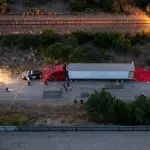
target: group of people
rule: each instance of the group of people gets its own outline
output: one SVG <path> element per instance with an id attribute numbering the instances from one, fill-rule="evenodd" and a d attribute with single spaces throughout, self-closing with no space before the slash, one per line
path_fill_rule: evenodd
<path id="1" fill-rule="evenodd" d="M 72 91 L 72 89 L 70 85 L 69 81 L 67 81 L 67 84 L 63 83 L 63 88 L 64 88 L 66 92 L 71 91 Z"/>
<path id="2" fill-rule="evenodd" d="M 28 86 L 31 86 L 31 83 L 29 79 L 27 82 Z M 44 84 L 47 85 L 48 85 L 47 81 L 45 79 Z"/>
<path id="3" fill-rule="evenodd" d="M 68 80 L 66 84 L 64 82 L 63 84 L 63 88 L 64 88 L 66 92 L 71 91 L 72 91 L 72 87 L 70 86 L 70 82 Z M 44 83 L 47 87 L 48 85 L 48 81 L 46 80 L 45 79 Z M 30 80 L 27 80 L 28 86 L 31 86 Z M 61 87 L 60 90 L 62 91 Z"/>

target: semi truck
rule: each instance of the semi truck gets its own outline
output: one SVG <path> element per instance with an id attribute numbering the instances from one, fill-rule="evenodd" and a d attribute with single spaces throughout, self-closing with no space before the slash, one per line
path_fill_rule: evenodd
<path id="1" fill-rule="evenodd" d="M 47 80 L 65 81 L 66 80 L 93 80 L 97 79 L 106 80 L 133 80 L 134 78 L 134 64 L 133 62 L 131 63 L 109 63 L 73 63 L 57 65 L 54 67 L 49 67 L 46 69 L 42 71 L 44 79 Z"/>

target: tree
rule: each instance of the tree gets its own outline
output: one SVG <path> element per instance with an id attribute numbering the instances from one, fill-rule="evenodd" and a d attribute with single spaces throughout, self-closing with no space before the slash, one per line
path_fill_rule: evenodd
<path id="1" fill-rule="evenodd" d="M 134 0 L 137 6 L 139 6 L 143 8 L 149 3 L 149 0 Z"/>
<path id="2" fill-rule="evenodd" d="M 112 12 L 114 12 L 119 13 L 120 11 L 120 6 L 118 2 L 116 1 L 118 0 L 114 0 L 112 4 Z"/>
<path id="3" fill-rule="evenodd" d="M 1 7 L 2 15 L 5 15 L 7 11 L 8 7 L 7 2 L 6 0 L 1 0 Z"/>
<path id="4" fill-rule="evenodd" d="M 127 6 L 128 2 L 128 0 L 117 0 L 120 6 L 120 11 L 123 12 L 124 11 L 124 7 Z"/>
<path id="5" fill-rule="evenodd" d="M 94 34 L 89 32 L 81 31 L 76 31 L 78 32 L 73 32 L 72 35 L 73 36 L 77 39 L 78 44 L 82 44 L 89 43 L 94 39 Z"/>
<path id="6" fill-rule="evenodd" d="M 134 123 L 132 124 L 137 124 L 141 125 L 146 124 L 150 124 L 150 98 L 147 97 L 143 95 L 140 96 L 136 98 L 136 99 L 132 104 L 132 108 L 134 119 L 132 122 Z"/>
<path id="7" fill-rule="evenodd" d="M 109 92 L 107 92 L 104 90 L 103 90 L 100 92 L 95 91 L 93 94 L 92 93 L 86 104 L 86 109 L 92 120 L 97 122 L 100 123 L 110 123 L 114 122 L 114 105 L 116 98 L 112 96 Z"/>
<path id="8" fill-rule="evenodd" d="M 136 57 L 138 57 L 141 53 L 143 49 L 143 48 L 144 47 L 139 44 L 135 45 L 135 47 L 133 49 L 133 51 Z"/>
<path id="9" fill-rule="evenodd" d="M 148 4 L 147 4 L 146 8 L 146 12 L 149 13 L 150 13 L 150 3 Z"/>
<path id="10" fill-rule="evenodd" d="M 8 36 L 3 36 L 0 43 L 1 43 L 1 46 L 6 46 L 10 47 L 14 46 L 18 43 L 17 39 L 18 41 L 18 35 L 6 35 Z"/>
<path id="11" fill-rule="evenodd" d="M 80 12 L 85 11 L 87 4 L 86 0 L 70 0 L 69 5 L 71 10 L 74 11 Z"/>
<path id="12" fill-rule="evenodd" d="M 78 44 L 77 38 L 73 35 L 71 36 L 70 36 L 65 40 L 64 44 L 67 45 L 69 44 L 73 46 L 71 47 L 75 47 L 74 48 L 78 46 L 77 42 Z"/>
<path id="13" fill-rule="evenodd" d="M 32 47 L 32 48 L 36 48 L 39 44 L 39 40 L 38 36 L 32 35 L 19 35 L 18 40 L 17 38 L 18 42 L 17 40 L 18 44 L 18 47 L 21 49 L 28 49 Z"/>
<path id="14" fill-rule="evenodd" d="M 56 31 L 54 30 L 45 29 L 45 31 L 44 29 L 40 37 L 40 39 L 41 43 L 45 46 L 50 46 L 48 45 L 54 44 L 54 41 L 55 43 L 58 37 Z"/>
<path id="15" fill-rule="evenodd" d="M 34 5 L 34 1 L 32 0 L 24 0 L 24 6 L 29 7 L 33 7 Z"/>
<path id="16" fill-rule="evenodd" d="M 131 48 L 131 42 L 128 38 L 127 40 L 124 35 L 122 35 L 118 38 L 119 39 L 115 41 L 115 44 L 117 49 L 123 49 L 124 51 L 130 48 Z"/>
<path id="17" fill-rule="evenodd" d="M 50 59 L 53 60 L 55 62 L 57 60 L 62 60 L 63 58 L 62 59 L 63 51 L 63 47 L 61 43 L 57 43 L 54 45 L 52 45 L 47 48 L 44 54 L 45 58 L 46 57 L 52 58 Z"/>
<path id="18" fill-rule="evenodd" d="M 112 0 L 101 0 L 100 5 L 101 3 L 101 8 L 105 11 L 111 11 L 112 5 Z"/>
<path id="19" fill-rule="evenodd" d="M 128 108 L 128 104 L 127 104 L 124 102 L 118 99 L 115 100 L 114 109 L 113 107 L 114 110 L 115 122 L 113 123 L 118 124 L 124 124 L 125 125 L 129 123 L 128 120 L 129 119 L 128 116 L 128 110 L 129 112 Z"/>

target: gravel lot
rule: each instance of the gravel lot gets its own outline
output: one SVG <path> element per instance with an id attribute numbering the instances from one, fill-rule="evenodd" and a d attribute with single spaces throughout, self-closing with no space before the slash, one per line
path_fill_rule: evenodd
<path id="1" fill-rule="evenodd" d="M 0 136 L 0 150 L 53 150 L 149 150 L 150 144 L 150 132 L 58 132 L 54 133 L 50 132 L 26 133 L 26 132 L 22 133 L 17 132 L 19 133 L 1 133 Z"/>

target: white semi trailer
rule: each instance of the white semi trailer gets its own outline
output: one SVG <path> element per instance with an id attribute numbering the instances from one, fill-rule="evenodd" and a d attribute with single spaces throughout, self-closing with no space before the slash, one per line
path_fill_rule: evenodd
<path id="1" fill-rule="evenodd" d="M 71 80 L 82 80 L 87 79 L 91 80 L 94 79 L 117 80 L 133 80 L 134 78 L 134 64 L 133 62 L 131 63 L 96 63 L 71 63 L 66 66 L 66 69 L 68 73 L 68 78 Z"/>

